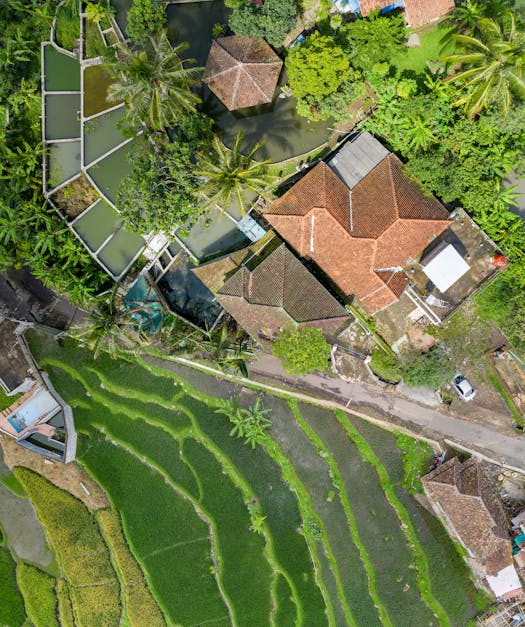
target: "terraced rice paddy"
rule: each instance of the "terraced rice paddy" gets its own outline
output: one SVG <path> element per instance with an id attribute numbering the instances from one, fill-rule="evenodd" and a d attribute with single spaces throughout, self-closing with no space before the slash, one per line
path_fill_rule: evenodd
<path id="1" fill-rule="evenodd" d="M 96 361 L 72 344 L 61 346 L 48 337 L 30 335 L 32 349 L 62 395 L 72 405 L 79 433 L 79 460 L 106 491 L 116 511 L 121 514 L 125 536 L 120 536 L 120 550 L 125 550 L 124 539 L 145 574 L 145 582 L 165 614 L 168 624 L 261 626 L 384 625 L 404 626 L 463 625 L 475 614 L 474 589 L 464 565 L 442 528 L 401 486 L 404 468 L 394 435 L 345 415 L 267 395 L 262 398 L 263 407 L 272 409 L 271 439 L 254 449 L 230 436 L 231 425 L 225 415 L 215 413 L 219 397 L 236 396 L 241 406 L 253 405 L 256 393 L 172 363 L 152 359 L 130 363 L 101 357 Z"/>

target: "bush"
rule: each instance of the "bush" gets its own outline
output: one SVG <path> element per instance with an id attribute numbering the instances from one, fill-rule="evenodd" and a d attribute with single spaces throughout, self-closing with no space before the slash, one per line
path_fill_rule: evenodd
<path id="1" fill-rule="evenodd" d="M 68 0 L 63 6 L 58 9 L 57 16 L 55 38 L 58 45 L 67 50 L 73 51 L 76 41 L 80 36 L 80 25 L 79 0 Z"/>
<path id="2" fill-rule="evenodd" d="M 13 472 L 25 489 L 45 530 L 48 540 L 56 555 L 66 579 L 70 585 L 70 593 L 78 624 L 86 625 L 118 625 L 121 611 L 118 580 L 111 564 L 109 553 L 93 515 L 84 504 L 69 493 L 55 486 L 41 476 L 25 468 L 16 467 Z"/>
<path id="3" fill-rule="evenodd" d="M 449 381 L 453 377 L 455 370 L 443 348 L 438 345 L 426 353 L 412 352 L 404 355 L 403 381 L 410 387 L 427 386 L 436 389 L 441 385 Z"/>
<path id="4" fill-rule="evenodd" d="M 133 43 L 143 43 L 146 39 L 165 27 L 167 23 L 164 5 L 160 0 L 133 0 L 132 6 L 128 12 L 127 21 L 126 33 Z"/>
<path id="5" fill-rule="evenodd" d="M 35 627 L 59 627 L 56 611 L 56 600 L 54 591 L 55 583 L 55 579 L 51 576 L 35 567 L 23 563 L 18 565 L 17 570 L 17 581 L 24 598 L 27 612 L 29 618 Z"/>
<path id="6" fill-rule="evenodd" d="M 380 348 L 376 348 L 373 353 L 369 365 L 374 374 L 384 381 L 391 383 L 397 383 L 401 381 L 401 365 L 396 357 L 386 352 Z"/>
<path id="7" fill-rule="evenodd" d="M 232 14 L 229 20 L 230 28 L 239 35 L 250 35 L 257 38 L 264 38 L 271 46 L 280 47 L 289 31 L 295 26 L 295 20 L 297 13 L 296 3 L 292 0 L 266 0 L 259 5 L 246 0 L 231 0 L 225 4 L 233 8 Z"/>
<path id="8" fill-rule="evenodd" d="M 329 362 L 331 347 L 326 341 L 322 332 L 318 329 L 314 328 L 305 327 L 297 330 L 287 330 L 283 331 L 278 339 L 273 343 L 273 355 L 282 360 L 284 370 L 290 374 L 305 375 L 313 371 L 327 371 Z"/>

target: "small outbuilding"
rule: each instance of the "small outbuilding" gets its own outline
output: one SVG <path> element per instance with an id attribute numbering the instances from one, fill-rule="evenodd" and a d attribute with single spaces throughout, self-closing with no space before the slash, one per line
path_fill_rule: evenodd
<path id="1" fill-rule="evenodd" d="M 219 38 L 213 41 L 206 64 L 202 80 L 230 111 L 259 105 L 271 102 L 273 98 L 283 63 L 279 57 L 269 45 L 262 39 L 256 39 L 252 37 L 235 35 Z"/>

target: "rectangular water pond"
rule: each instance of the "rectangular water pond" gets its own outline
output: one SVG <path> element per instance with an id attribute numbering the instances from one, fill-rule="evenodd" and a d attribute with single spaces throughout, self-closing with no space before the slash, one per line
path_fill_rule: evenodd
<path id="1" fill-rule="evenodd" d="M 101 261 L 111 272 L 116 277 L 120 276 L 128 267 L 138 253 L 145 245 L 144 239 L 140 235 L 127 231 L 123 226 L 98 253 L 98 257 Z"/>
<path id="2" fill-rule="evenodd" d="M 49 153 L 48 162 L 49 166 L 48 179 L 48 187 L 54 188 L 80 172 L 80 140 L 72 140 L 74 141 L 51 144 L 48 147 Z"/>
<path id="3" fill-rule="evenodd" d="M 116 146 L 121 143 L 126 139 L 117 127 L 118 122 L 125 116 L 125 107 L 121 108 L 102 114 L 85 122 L 84 127 L 84 164 L 88 165 Z"/>
<path id="4" fill-rule="evenodd" d="M 45 136 L 47 140 L 78 138 L 80 137 L 80 94 L 49 94 L 45 96 L 44 110 L 45 112 Z"/>
<path id="5" fill-rule="evenodd" d="M 187 237 L 181 238 L 197 259 L 201 260 L 217 253 L 243 247 L 249 244 L 249 241 L 230 218 L 216 209 L 211 209 L 207 221 L 202 220 L 193 226 Z"/>
<path id="6" fill-rule="evenodd" d="M 72 225 L 74 229 L 86 244 L 91 251 L 96 251 L 112 233 L 118 229 L 122 222 L 117 212 L 105 201 L 100 199 L 84 214 Z"/>
<path id="7" fill-rule="evenodd" d="M 80 63 L 74 58 L 59 52 L 50 44 L 44 46 L 44 72 L 45 76 L 44 85 L 46 91 L 80 91 Z"/>
<path id="8" fill-rule="evenodd" d="M 134 150 L 134 139 L 132 141 L 123 146 L 113 153 L 105 158 L 94 166 L 90 168 L 88 172 L 99 189 L 111 202 L 116 203 L 120 184 L 123 178 L 129 174 L 131 170 L 131 166 L 126 155 Z"/>

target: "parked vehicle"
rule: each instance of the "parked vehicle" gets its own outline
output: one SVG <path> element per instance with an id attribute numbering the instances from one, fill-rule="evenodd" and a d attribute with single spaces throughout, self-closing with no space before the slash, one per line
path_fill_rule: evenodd
<path id="1" fill-rule="evenodd" d="M 465 401 L 470 401 L 476 396 L 476 392 L 468 380 L 464 376 L 457 372 L 453 380 L 453 385 L 455 390 L 461 399 Z"/>

